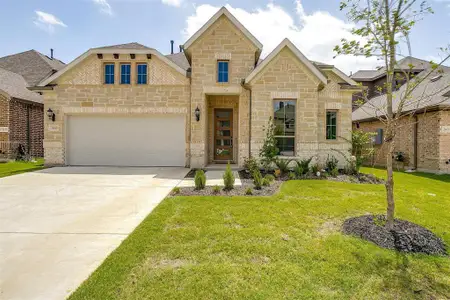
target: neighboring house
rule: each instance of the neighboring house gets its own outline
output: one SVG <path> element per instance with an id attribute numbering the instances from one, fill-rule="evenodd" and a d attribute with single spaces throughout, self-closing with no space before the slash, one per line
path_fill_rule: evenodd
<path id="1" fill-rule="evenodd" d="M 45 109 L 55 113 L 55 122 L 45 117 L 45 159 L 47 165 L 187 166 L 197 168 L 213 163 L 231 162 L 242 166 L 245 158 L 251 155 L 257 157 L 265 135 L 264 129 L 270 118 L 276 119 L 280 155 L 299 158 L 315 156 L 322 162 L 330 154 L 339 158 L 342 167 L 346 162 L 340 154 L 348 155 L 350 147 L 352 94 L 360 89 L 354 81 L 333 66 L 310 62 L 287 38 L 261 62 L 262 44 L 227 10 L 223 7 L 196 33 L 182 46 L 183 52 L 166 56 L 151 48 L 135 43 L 90 49 L 61 70 L 39 84 L 44 96 Z"/>
<path id="2" fill-rule="evenodd" d="M 364 93 L 355 93 L 353 97 L 353 108 L 354 110 L 363 104 L 368 99 L 385 93 L 386 89 L 385 82 L 386 84 L 386 74 L 385 67 L 381 67 L 376 70 L 360 70 L 350 76 L 355 81 L 359 83 L 367 89 Z M 431 66 L 430 62 L 409 56 L 398 61 L 395 70 L 394 81 L 394 88 L 397 89 L 401 87 L 405 83 L 407 78 L 412 78 L 427 68 Z"/>
<path id="3" fill-rule="evenodd" d="M 401 119 L 396 129 L 395 146 L 395 152 L 403 152 L 404 162 L 400 163 L 406 168 L 439 173 L 450 173 L 450 68 L 442 66 L 436 70 L 416 87 L 403 110 L 406 116 Z M 371 99 L 362 106 L 353 112 L 353 118 L 354 126 L 368 132 L 376 132 L 375 144 L 376 152 L 372 161 L 375 165 L 385 166 L 386 150 L 384 144 L 383 135 L 384 125 L 378 118 L 386 115 L 386 95 L 381 95 Z M 394 113 L 396 112 L 400 101 L 405 92 L 406 84 L 394 93 L 393 101 Z M 416 80 L 430 73 L 430 67 L 416 76 Z"/>
<path id="4" fill-rule="evenodd" d="M 39 94 L 28 89 L 62 68 L 64 64 L 58 60 L 50 58 L 34 50 L 24 52 L 0 58 L 0 157 L 14 158 L 16 156 L 19 146 L 22 146 L 26 154 L 37 157 L 42 157 L 44 154 L 43 146 L 44 130 L 44 112 L 43 97 Z"/>

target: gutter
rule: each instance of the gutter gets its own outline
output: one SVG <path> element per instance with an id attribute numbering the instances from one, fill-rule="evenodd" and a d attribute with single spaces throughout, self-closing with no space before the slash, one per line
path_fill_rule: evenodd
<path id="1" fill-rule="evenodd" d="M 248 158 L 251 158 L 251 141 L 252 133 L 251 135 L 252 115 L 252 91 L 245 83 L 245 79 L 242 79 L 241 84 L 241 85 L 245 90 L 249 91 L 249 139 L 248 154 Z"/>

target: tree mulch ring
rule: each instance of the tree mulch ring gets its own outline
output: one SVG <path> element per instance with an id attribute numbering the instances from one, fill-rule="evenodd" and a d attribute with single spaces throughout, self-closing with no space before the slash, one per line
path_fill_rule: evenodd
<path id="1" fill-rule="evenodd" d="M 394 224 L 394 229 L 390 232 L 385 226 L 386 220 L 386 216 L 382 215 L 365 215 L 348 219 L 343 223 L 342 230 L 344 234 L 356 236 L 376 244 L 381 247 L 398 251 L 412 253 L 423 253 L 431 255 L 447 255 L 446 246 L 440 238 L 427 229 L 419 225 L 403 220 L 395 219 Z"/>

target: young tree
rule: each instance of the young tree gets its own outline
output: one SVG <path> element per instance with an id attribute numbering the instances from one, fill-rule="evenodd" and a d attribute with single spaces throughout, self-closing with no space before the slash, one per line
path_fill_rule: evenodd
<path id="1" fill-rule="evenodd" d="M 396 132 L 401 118 L 406 116 L 413 117 L 420 101 L 427 101 L 427 97 L 411 97 L 414 90 L 435 71 L 450 56 L 448 56 L 439 64 L 432 63 L 432 67 L 425 74 L 420 74 L 414 78 L 412 70 L 415 66 L 409 65 L 409 71 L 404 69 L 402 75 L 406 81 L 402 87 L 403 91 L 393 105 L 394 93 L 397 88 L 396 79 L 398 49 L 404 41 L 409 50 L 409 33 L 417 21 L 427 14 L 433 13 L 430 6 L 425 1 L 421 2 L 414 0 L 343 0 L 340 4 L 340 9 L 346 11 L 349 20 L 356 23 L 357 27 L 352 30 L 355 40 L 342 39 L 341 44 L 335 47 L 334 51 L 339 55 L 362 55 L 368 57 L 375 56 L 384 62 L 384 69 L 386 73 L 386 82 L 384 87 L 385 99 L 382 104 L 378 103 L 378 107 L 372 108 L 378 118 L 385 126 L 384 140 L 387 152 L 386 159 L 387 178 L 386 182 L 387 202 L 387 220 L 386 225 L 389 230 L 393 230 L 395 209 L 394 194 L 393 159 Z M 363 97 L 367 98 L 367 93 L 363 93 Z M 361 104 L 368 101 L 364 99 Z"/>

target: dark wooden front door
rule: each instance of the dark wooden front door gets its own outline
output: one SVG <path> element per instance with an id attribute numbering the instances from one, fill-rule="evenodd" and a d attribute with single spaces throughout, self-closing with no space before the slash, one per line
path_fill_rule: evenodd
<path id="1" fill-rule="evenodd" d="M 219 161 L 224 161 L 224 162 L 233 160 L 233 109 L 215 109 L 214 112 L 214 160 Z"/>

